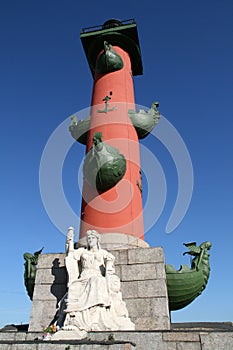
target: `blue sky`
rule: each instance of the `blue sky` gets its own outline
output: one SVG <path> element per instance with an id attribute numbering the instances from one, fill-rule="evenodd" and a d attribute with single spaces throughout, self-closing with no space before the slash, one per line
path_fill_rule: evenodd
<path id="1" fill-rule="evenodd" d="M 121 1 L 114 2 L 104 1 L 96 2 L 60 1 L 16 1 L 9 0 L 0 4 L 0 61 L 1 169 L 1 248 L 0 326 L 11 323 L 28 323 L 30 314 L 31 303 L 25 291 L 23 277 L 24 267 L 23 252 L 34 252 L 44 246 L 44 253 L 64 252 L 65 237 L 51 221 L 42 203 L 39 184 L 39 170 L 42 153 L 49 138 L 56 128 L 72 114 L 88 107 L 91 101 L 92 79 L 79 37 L 81 28 L 101 24 L 109 18 L 127 19 L 135 17 L 138 27 L 144 71 L 143 75 L 134 78 L 136 103 L 149 107 L 153 101 L 159 100 L 161 113 L 177 130 L 185 143 L 192 161 L 194 180 L 193 196 L 188 210 L 179 226 L 169 234 L 165 232 L 167 223 L 173 209 L 178 190 L 177 171 L 171 156 L 162 143 L 151 135 L 141 143 L 151 150 L 160 163 L 166 178 L 167 193 L 165 206 L 155 225 L 147 232 L 145 238 L 151 246 L 163 246 L 167 263 L 172 264 L 177 268 L 183 263 L 189 263 L 189 258 L 181 256 L 184 251 L 183 242 L 195 241 L 199 244 L 209 239 L 213 244 L 210 257 L 211 275 L 207 288 L 200 297 L 185 309 L 172 313 L 172 322 L 199 321 L 233 321 L 232 293 L 233 289 L 231 261 L 232 245 L 233 190 L 232 179 L 233 172 L 232 147 L 233 115 L 232 111 L 233 53 L 233 1 L 205 0 Z M 77 172 L 84 155 L 84 147 L 79 144 L 73 144 L 65 160 L 63 172 L 64 192 L 71 207 L 79 214 L 81 200 L 77 185 Z M 156 197 L 152 206 L 148 215 L 153 215 L 156 207 Z M 154 174 L 154 185 L 158 187 Z"/>

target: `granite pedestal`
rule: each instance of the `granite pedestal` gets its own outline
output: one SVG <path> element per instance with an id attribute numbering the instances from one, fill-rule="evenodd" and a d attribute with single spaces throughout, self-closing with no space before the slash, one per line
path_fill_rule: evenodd
<path id="1" fill-rule="evenodd" d="M 169 315 L 165 268 L 163 249 L 159 247 L 156 248 L 140 248 L 110 251 L 116 258 L 115 262 L 116 274 L 120 277 L 122 296 L 128 310 L 130 319 L 135 323 L 135 330 L 170 330 L 170 319 Z M 29 327 L 29 331 L 41 331 L 54 320 L 59 302 L 65 293 L 67 282 L 66 269 L 64 264 L 65 254 L 41 254 L 39 258 L 30 320 Z"/>

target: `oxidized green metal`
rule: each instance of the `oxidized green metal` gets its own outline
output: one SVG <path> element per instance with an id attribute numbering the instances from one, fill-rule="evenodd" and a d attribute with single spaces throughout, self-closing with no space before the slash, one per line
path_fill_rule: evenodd
<path id="1" fill-rule="evenodd" d="M 97 59 L 95 70 L 96 73 L 101 74 L 105 74 L 111 72 L 117 71 L 123 68 L 123 61 L 119 54 L 116 53 L 111 44 L 110 44 L 106 41 L 104 41 L 104 50 Z"/>
<path id="2" fill-rule="evenodd" d="M 188 265 L 182 265 L 178 271 L 176 271 L 173 265 L 166 265 L 166 272 L 168 293 L 169 303 L 169 307 L 170 311 L 178 310 L 183 308 L 192 302 L 196 297 L 202 293 L 206 286 L 209 278 L 210 270 L 209 259 L 209 255 L 208 251 L 211 247 L 211 243 L 207 241 L 208 242 L 203 242 L 200 246 L 196 246 L 195 242 L 184 244 L 190 251 L 184 253 L 183 255 L 188 254 L 192 255 L 194 257 L 191 263 L 191 268 L 188 267 Z"/>
<path id="3" fill-rule="evenodd" d="M 86 145 L 87 137 L 90 125 L 90 116 L 83 120 L 78 121 L 75 115 L 74 115 L 70 117 L 72 121 L 69 127 L 69 131 L 71 132 L 72 137 L 78 141 L 80 143 Z"/>
<path id="4" fill-rule="evenodd" d="M 88 152 L 84 161 L 83 171 L 85 179 L 91 187 L 96 188 L 99 193 L 102 193 L 115 186 L 123 177 L 126 171 L 126 161 L 124 156 L 120 154 L 118 149 L 111 146 L 102 141 L 102 132 L 95 132 L 93 139 L 93 145 L 89 152 Z"/>
<path id="5" fill-rule="evenodd" d="M 145 138 L 153 129 L 158 122 L 160 117 L 160 113 L 157 109 L 158 105 L 159 107 L 159 102 L 153 102 L 151 108 L 147 111 L 141 110 L 141 109 L 137 112 L 133 110 L 128 110 L 128 114 L 131 120 L 131 121 L 135 128 L 139 139 Z M 90 125 L 90 116 L 83 120 L 78 121 L 75 115 L 71 116 L 72 121 L 69 127 L 69 131 L 71 132 L 72 137 L 82 144 L 86 145 L 87 137 Z M 102 110 L 98 110 L 98 113 L 106 113 L 112 110 L 117 110 L 116 106 L 109 110 L 108 103 L 110 96 L 104 96 L 106 97 L 102 100 L 105 101 L 105 108 Z M 110 94 L 111 96 L 111 91 Z"/>
<path id="6" fill-rule="evenodd" d="M 139 139 L 142 139 L 146 137 L 153 129 L 158 122 L 158 121 L 160 117 L 160 113 L 157 109 L 158 105 L 159 107 L 159 102 L 156 102 L 152 103 L 151 108 L 147 111 L 145 111 L 141 109 L 137 112 L 133 110 L 128 110 L 128 114 L 130 119 L 136 130 Z"/>
<path id="7" fill-rule="evenodd" d="M 26 289 L 29 296 L 32 301 L 35 282 L 36 272 L 38 260 L 38 258 L 41 253 L 43 249 L 42 247 L 42 249 L 34 253 L 34 255 L 33 255 L 30 253 L 24 253 L 23 258 L 24 256 L 25 261 L 24 265 L 25 269 L 24 274 L 24 280 Z"/>
<path id="8" fill-rule="evenodd" d="M 96 60 L 99 54 L 103 47 L 103 41 L 111 42 L 111 45 L 115 45 L 120 47 L 129 53 L 130 58 L 132 66 L 132 75 L 141 75 L 143 70 L 142 64 L 141 53 L 138 35 L 137 30 L 137 26 L 135 20 L 131 19 L 130 20 L 122 21 L 110 20 L 99 26 L 94 28 L 84 28 L 80 36 L 82 43 L 91 71 L 94 77 Z"/>

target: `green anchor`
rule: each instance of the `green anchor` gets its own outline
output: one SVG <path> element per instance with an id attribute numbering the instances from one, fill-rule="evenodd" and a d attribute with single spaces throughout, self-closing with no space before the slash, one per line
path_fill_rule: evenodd
<path id="1" fill-rule="evenodd" d="M 102 110 L 97 110 L 98 113 L 106 113 L 110 111 L 117 110 L 117 107 L 115 107 L 109 108 L 109 100 L 112 98 L 109 96 L 105 96 L 102 101 L 105 101 L 105 108 Z M 110 95 L 112 95 L 112 93 L 110 90 Z"/>

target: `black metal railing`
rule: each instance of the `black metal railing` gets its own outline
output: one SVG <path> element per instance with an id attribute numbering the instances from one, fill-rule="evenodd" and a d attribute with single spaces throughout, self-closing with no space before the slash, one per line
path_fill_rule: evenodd
<path id="1" fill-rule="evenodd" d="M 125 25 L 136 24 L 136 23 L 135 19 L 129 19 L 121 21 L 122 20 L 113 19 L 109 19 L 111 20 L 107 20 L 103 25 L 93 26 L 81 29 L 81 33 L 87 33 L 101 30 L 111 28 L 123 26 Z"/>

